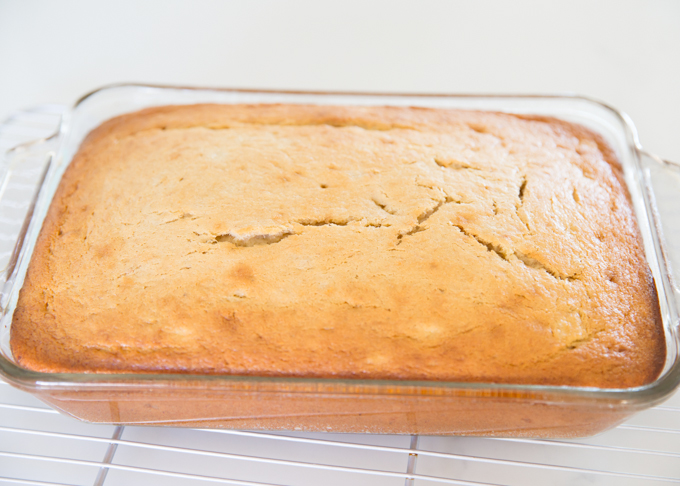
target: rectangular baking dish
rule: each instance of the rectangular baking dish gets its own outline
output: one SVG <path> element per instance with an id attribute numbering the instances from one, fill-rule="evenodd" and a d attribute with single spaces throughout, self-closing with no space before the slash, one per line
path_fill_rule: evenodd
<path id="1" fill-rule="evenodd" d="M 14 248 L 0 264 L 7 263 L 0 277 L 0 374 L 9 383 L 32 394 L 61 411 L 82 420 L 99 423 L 255 429 L 414 434 L 446 434 L 509 437 L 586 437 L 616 426 L 632 414 L 660 403 L 674 391 L 680 381 L 678 318 L 679 288 L 673 279 L 672 266 L 679 246 L 666 247 L 661 233 L 662 220 L 671 232 L 680 234 L 680 222 L 674 214 L 680 182 L 680 169 L 642 150 L 632 123 L 625 114 L 591 99 L 568 95 L 556 96 L 402 95 L 278 92 L 129 85 L 118 85 L 100 89 L 82 98 L 63 119 L 58 132 L 51 138 L 12 149 L 0 165 L 0 219 L 22 218 L 24 222 L 4 244 Z M 250 377 L 203 375 L 38 373 L 16 366 L 9 347 L 11 319 L 38 233 L 62 174 L 88 132 L 111 117 L 152 106 L 196 103 L 295 103 L 341 105 L 388 105 L 470 109 L 551 116 L 588 126 L 606 138 L 622 162 L 660 302 L 667 347 L 667 360 L 661 376 L 650 385 L 628 389 L 613 389 L 468 383 Z M 33 196 L 17 202 L 12 193 L 18 189 Z"/>

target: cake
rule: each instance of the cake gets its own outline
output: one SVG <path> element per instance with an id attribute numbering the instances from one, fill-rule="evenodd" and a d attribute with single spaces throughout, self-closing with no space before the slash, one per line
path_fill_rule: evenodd
<path id="1" fill-rule="evenodd" d="M 665 345 L 658 300 L 619 161 L 602 137 L 581 126 L 550 118 L 496 113 L 423 108 L 290 105 L 195 105 L 152 108 L 111 119 L 91 132 L 65 172 L 41 230 L 12 321 L 10 344 L 14 358 L 24 368 L 45 372 L 110 373 L 175 373 L 561 385 L 618 388 L 638 386 L 655 380 L 665 363 Z"/>

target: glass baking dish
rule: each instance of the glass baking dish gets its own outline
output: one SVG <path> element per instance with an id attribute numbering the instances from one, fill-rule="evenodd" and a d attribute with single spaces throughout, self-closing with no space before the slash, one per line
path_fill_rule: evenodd
<path id="1" fill-rule="evenodd" d="M 131 85 L 114 85 L 86 95 L 64 116 L 57 135 L 10 150 L 0 167 L 0 221 L 9 212 L 25 220 L 21 228 L 17 228 L 1 279 L 0 375 L 10 384 L 30 393 L 64 413 L 86 421 L 99 423 L 255 429 L 412 434 L 446 434 L 508 437 L 572 437 L 592 435 L 617 425 L 634 413 L 660 403 L 672 393 L 680 381 L 678 307 L 680 288 L 672 278 L 673 256 L 680 256 L 680 245 L 665 245 L 661 230 L 662 224 L 672 233 L 680 234 L 680 219 L 674 214 L 680 187 L 680 169 L 642 150 L 634 127 L 626 115 L 602 103 L 580 96 L 416 95 L 280 92 Z M 661 377 L 647 386 L 625 389 L 468 383 L 253 377 L 211 375 L 40 373 L 17 367 L 8 348 L 11 319 L 38 233 L 62 174 L 88 132 L 111 117 L 152 106 L 197 103 L 297 103 L 339 105 L 389 105 L 471 109 L 551 116 L 587 126 L 604 136 L 616 152 L 622 164 L 658 292 L 667 346 L 667 359 Z M 12 188 L 18 186 L 35 195 L 32 200 L 17 203 L 12 200 Z"/>

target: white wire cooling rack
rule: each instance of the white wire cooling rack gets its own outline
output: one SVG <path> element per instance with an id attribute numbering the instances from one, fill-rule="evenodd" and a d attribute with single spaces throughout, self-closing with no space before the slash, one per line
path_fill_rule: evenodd
<path id="1" fill-rule="evenodd" d="M 574 440 L 488 439 L 480 438 L 301 433 L 268 433 L 159 427 L 120 427 L 86 424 L 59 414 L 31 396 L 0 382 L 0 485 L 181 485 L 218 484 L 255 485 L 482 485 L 594 485 L 631 486 L 680 484 L 680 393 L 663 405 L 639 414 L 618 428 L 590 439 Z M 0 126 L 0 153 L 19 143 L 49 135 L 53 132 L 64 109 L 57 105 L 47 105 L 18 113 Z M 0 223 L 0 243 L 23 223 L 4 216 Z M 21 194 L 21 187 L 5 188 Z M 27 194 L 22 204 L 28 204 L 32 194 Z"/>

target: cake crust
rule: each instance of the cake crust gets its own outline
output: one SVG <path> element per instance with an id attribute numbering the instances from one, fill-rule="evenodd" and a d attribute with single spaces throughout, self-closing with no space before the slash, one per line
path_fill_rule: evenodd
<path id="1" fill-rule="evenodd" d="M 110 120 L 91 132 L 64 174 L 40 234 L 12 322 L 10 347 L 17 362 L 28 369 L 51 372 L 155 372 L 518 383 L 610 387 L 634 387 L 655 380 L 665 363 L 665 346 L 657 296 L 618 161 L 602 138 L 584 128 L 555 119 L 492 113 L 418 108 L 281 105 L 196 105 L 153 108 Z"/>

